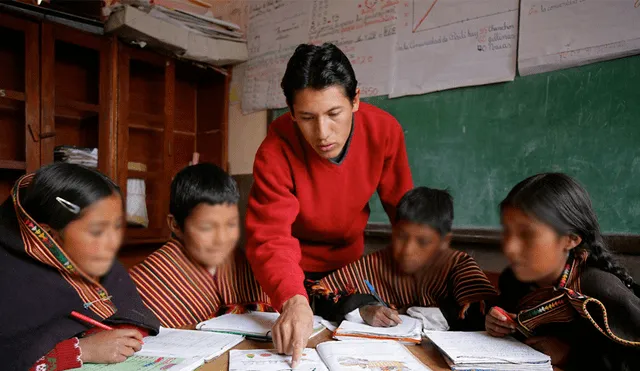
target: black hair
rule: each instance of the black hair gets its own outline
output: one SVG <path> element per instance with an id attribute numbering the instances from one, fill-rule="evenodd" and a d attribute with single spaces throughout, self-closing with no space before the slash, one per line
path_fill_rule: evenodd
<path id="1" fill-rule="evenodd" d="M 195 207 L 202 203 L 213 205 L 227 204 L 234 205 L 238 203 L 239 199 L 239 191 L 235 180 L 221 168 L 211 163 L 199 163 L 199 164 L 186 167 L 177 174 L 171 183 L 170 211 L 180 228 L 184 228 L 184 223 L 187 218 Z"/>
<path id="2" fill-rule="evenodd" d="M 606 245 L 601 233 L 598 221 L 589 196 L 587 192 L 577 181 L 565 174 L 559 173 L 542 173 L 528 178 L 517 184 L 500 204 L 501 213 L 507 207 L 513 207 L 518 209 L 553 228 L 560 235 L 577 235 L 583 240 L 575 249 L 576 257 L 586 252 L 588 265 L 613 274 L 630 287 L 633 283 L 633 279 L 625 268 L 618 263 Z"/>
<path id="3" fill-rule="evenodd" d="M 447 190 L 441 190 L 424 187 L 416 187 L 405 194 L 399 202 L 396 208 L 396 222 L 404 221 L 428 226 L 436 230 L 441 237 L 451 232 L 452 224 L 454 216 L 453 199 Z"/>
<path id="4" fill-rule="evenodd" d="M 58 162 L 43 167 L 36 171 L 33 179 L 21 200 L 21 204 L 24 210 L 39 224 L 45 224 L 55 230 L 62 230 L 71 222 L 80 218 L 84 209 L 101 200 L 115 194 L 121 195 L 119 187 L 110 179 L 98 171 L 74 164 Z M 76 213 L 72 212 L 73 205 L 77 206 L 80 211 Z M 62 205 L 64 201 L 74 204 L 66 207 Z"/>
<path id="5" fill-rule="evenodd" d="M 308 44 L 300 44 L 296 49 L 293 55 L 289 60 L 281 84 L 287 104 L 292 112 L 295 95 L 298 91 L 308 88 L 319 90 L 332 86 L 342 86 L 345 96 L 353 102 L 356 96 L 357 82 L 353 68 L 347 56 L 337 47 L 330 43 L 325 43 L 319 46 Z"/>

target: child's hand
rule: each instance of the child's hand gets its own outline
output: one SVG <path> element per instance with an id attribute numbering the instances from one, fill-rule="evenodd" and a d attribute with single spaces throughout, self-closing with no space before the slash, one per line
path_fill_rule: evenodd
<path id="1" fill-rule="evenodd" d="M 397 311 L 383 306 L 373 305 L 366 305 L 368 306 L 361 307 L 359 311 L 361 316 L 365 322 L 371 326 L 378 327 L 392 327 L 402 323 Z"/>
<path id="2" fill-rule="evenodd" d="M 115 329 L 117 330 L 103 331 L 79 339 L 79 344 L 81 352 L 81 360 L 85 363 L 98 363 L 103 364 L 123 362 L 129 357 L 141 349 L 143 336 L 139 331 L 134 329 Z"/>
<path id="3" fill-rule="evenodd" d="M 514 321 L 516 317 L 515 314 L 509 313 L 503 311 L 507 316 L 497 309 L 497 307 L 493 307 L 490 311 L 485 318 L 485 328 L 488 334 L 495 337 L 503 337 L 511 334 L 515 332 L 516 326 Z"/>
<path id="4" fill-rule="evenodd" d="M 535 349 L 550 356 L 552 365 L 557 366 L 563 366 L 567 360 L 571 349 L 569 344 L 555 337 L 541 336 L 526 338 L 525 343 Z"/>

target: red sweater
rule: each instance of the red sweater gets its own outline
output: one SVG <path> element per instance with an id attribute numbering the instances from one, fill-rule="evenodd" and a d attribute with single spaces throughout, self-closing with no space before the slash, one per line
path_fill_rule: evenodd
<path id="1" fill-rule="evenodd" d="M 364 250 L 364 231 L 369 215 L 368 202 L 376 190 L 388 215 L 393 220 L 396 203 L 413 185 L 407 157 L 402 127 L 389 113 L 362 102 L 355 115 L 351 142 L 342 163 L 336 164 L 319 156 L 306 141 L 289 114 L 282 115 L 271 124 L 267 135 L 256 155 L 253 172 L 254 182 L 249 199 L 246 222 L 247 238 L 247 257 L 258 280 L 271 299 L 276 309 L 280 310 L 285 301 L 298 294 L 306 296 L 304 285 L 304 272 L 324 272 L 338 269 L 360 258 Z"/>

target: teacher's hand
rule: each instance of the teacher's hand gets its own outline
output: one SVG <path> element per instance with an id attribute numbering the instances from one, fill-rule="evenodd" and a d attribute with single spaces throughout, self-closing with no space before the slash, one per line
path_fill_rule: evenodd
<path id="1" fill-rule="evenodd" d="M 307 300 L 304 296 L 296 295 L 288 300 L 284 303 L 282 312 L 275 324 L 272 330 L 272 336 L 275 347 L 278 353 L 292 355 L 292 368 L 296 368 L 300 361 L 304 349 L 313 331 L 313 313 Z"/>

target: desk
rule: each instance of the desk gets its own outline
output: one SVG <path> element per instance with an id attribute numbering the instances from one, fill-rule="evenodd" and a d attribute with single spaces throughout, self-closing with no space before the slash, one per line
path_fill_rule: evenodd
<path id="1" fill-rule="evenodd" d="M 421 345 L 410 345 L 406 348 L 423 363 L 429 367 L 434 371 L 451 371 L 438 351 L 428 342 L 425 342 Z M 198 368 L 198 371 L 228 371 L 229 356 L 227 352 L 216 359 Z M 234 349 L 273 349 L 272 343 L 260 342 L 246 340 L 237 345 Z M 330 330 L 326 330 L 309 340 L 308 347 L 313 349 L 319 344 L 326 341 L 332 341 Z"/>

